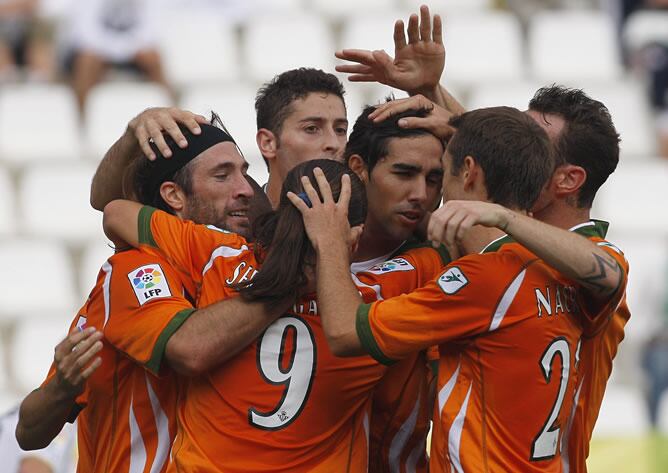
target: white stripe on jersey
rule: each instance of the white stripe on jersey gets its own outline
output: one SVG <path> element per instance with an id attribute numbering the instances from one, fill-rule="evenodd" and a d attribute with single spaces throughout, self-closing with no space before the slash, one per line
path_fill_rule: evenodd
<path id="1" fill-rule="evenodd" d="M 512 282 L 501 299 L 495 311 L 489 330 L 490 332 L 496 330 L 500 325 L 514 299 L 520 288 L 526 273 L 526 269 L 524 269 Z"/>
<path id="2" fill-rule="evenodd" d="M 448 444 L 449 454 L 452 465 L 452 469 L 458 473 L 463 473 L 464 471 L 461 464 L 460 456 L 461 440 L 468 403 L 472 387 L 472 383 L 470 383 L 466 397 L 459 411 L 452 424 L 448 437 Z"/>
<path id="3" fill-rule="evenodd" d="M 103 296 L 105 312 L 105 319 L 103 328 L 106 327 L 109 318 L 110 312 L 110 283 L 113 269 L 108 259 L 103 265 L 101 269 L 105 274 L 105 276 L 102 288 L 103 290 Z"/>
<path id="4" fill-rule="evenodd" d="M 164 411 L 161 406 L 158 398 L 153 389 L 147 373 L 144 374 L 150 401 L 156 424 L 157 440 L 156 454 L 151 468 L 150 473 L 157 473 L 161 471 L 169 455 L 171 446 L 170 442 L 169 421 Z"/>
<path id="5" fill-rule="evenodd" d="M 239 256 L 243 252 L 248 250 L 247 245 L 243 245 L 239 248 L 234 248 L 226 246 L 221 246 L 215 249 L 212 253 L 209 260 L 202 271 L 202 275 L 206 274 L 211 268 L 215 259 L 219 257 L 223 257 L 226 258 Z"/>
<path id="6" fill-rule="evenodd" d="M 133 399 L 131 399 L 129 410 L 129 419 L 130 433 L 131 449 L 129 473 L 143 473 L 146 465 L 147 455 L 145 446 L 138 423 L 134 414 Z"/>

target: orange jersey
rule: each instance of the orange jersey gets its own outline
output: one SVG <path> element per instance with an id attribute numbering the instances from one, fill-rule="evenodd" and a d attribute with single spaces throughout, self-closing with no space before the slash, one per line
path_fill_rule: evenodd
<path id="1" fill-rule="evenodd" d="M 431 374 L 426 352 L 422 351 L 414 354 L 392 365 L 374 391 L 370 427 L 369 468 L 370 473 L 399 472 L 427 472 L 426 440 L 430 425 L 433 397 L 429 393 L 436 387 L 429 384 Z M 358 287 L 373 288 L 379 301 L 410 292 L 436 278 L 450 259 L 445 249 L 436 250 L 429 245 L 410 242 L 401 247 L 392 259 L 356 274 Z"/>
<path id="2" fill-rule="evenodd" d="M 560 443 L 570 414 L 577 381 L 576 354 L 582 331 L 580 302 L 573 286 L 522 246 L 506 238 L 493 245 L 498 251 L 466 256 L 447 266 L 438 279 L 410 294 L 360 306 L 357 321 L 358 334 L 366 350 L 379 360 L 388 363 L 435 344 L 440 346 L 437 405 L 435 409 L 430 466 L 431 472 L 460 471 L 472 472 L 493 471 L 561 471 Z M 547 307 L 541 307 L 541 299 L 550 299 Z"/>
<path id="3" fill-rule="evenodd" d="M 113 255 L 101 268 L 94 288 L 72 323 L 71 330 L 92 326 L 103 332 L 102 364 L 88 380 L 84 391 L 76 400 L 81 410 L 78 416 L 78 439 L 79 459 L 77 471 L 83 473 L 166 472 L 170 449 L 176 433 L 176 413 L 178 386 L 175 376 L 168 367 L 163 367 L 163 357 L 166 341 L 194 310 L 191 303 L 184 297 L 184 288 L 178 275 L 164 259 L 131 250 Z M 56 373 L 53 364 L 45 383 L 49 382 Z"/>
<path id="4" fill-rule="evenodd" d="M 594 220 L 578 226 L 572 230 L 589 238 L 613 257 L 619 265 L 621 276 L 620 286 L 607 304 L 595 316 L 602 322 L 583 336 L 580 352 L 578 370 L 580 374 L 580 383 L 576 392 L 576 404 L 573 412 L 568 439 L 568 451 L 564 453 L 564 471 L 587 472 L 586 461 L 589 451 L 589 444 L 602 402 L 607 382 L 612 371 L 612 363 L 619 345 L 624 337 L 624 328 L 630 317 L 629 307 L 626 303 L 625 291 L 629 268 L 628 263 L 619 249 L 604 239 L 607 232 L 608 223 Z"/>
<path id="5" fill-rule="evenodd" d="M 337 358 L 329 351 L 314 297 L 305 297 L 290 311 L 276 320 L 250 345 L 237 355 L 206 375 L 189 380 L 184 401 L 179 408 L 179 432 L 174 445 L 171 471 L 223 472 L 367 472 L 368 412 L 372 390 L 385 371 L 385 367 L 369 357 Z M 188 273 L 199 288 L 198 307 L 236 295 L 228 284 L 252 278 L 258 267 L 253 253 L 241 237 L 185 222 L 164 213 L 146 207 L 140 214 L 140 240 L 147 251 L 159 251 L 184 273 Z"/>

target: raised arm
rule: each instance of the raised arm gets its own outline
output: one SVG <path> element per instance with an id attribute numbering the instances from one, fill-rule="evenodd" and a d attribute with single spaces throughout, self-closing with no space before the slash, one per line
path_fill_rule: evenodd
<path id="1" fill-rule="evenodd" d="M 187 145 L 187 141 L 180 130 L 178 124 L 186 125 L 195 135 L 200 133 L 199 124 L 209 123 L 205 117 L 174 108 L 149 108 L 138 115 L 130 121 L 123 135 L 109 149 L 100 163 L 92 180 L 90 198 L 91 206 L 96 209 L 102 211 L 105 205 L 115 199 L 124 198 L 123 185 L 123 178 L 127 168 L 135 159 L 141 158 L 142 154 L 147 158 L 152 160 L 156 157 L 149 143 L 151 139 L 165 157 L 169 157 L 173 154 L 164 140 L 163 133 L 167 133 L 184 149 Z"/>
<path id="2" fill-rule="evenodd" d="M 94 356 L 102 349 L 102 333 L 91 327 L 83 331 L 75 330 L 56 346 L 52 370 L 53 374 L 46 384 L 30 393 L 22 402 L 19 413 L 19 419 L 16 430 L 16 439 L 23 450 L 32 450 L 44 448 L 58 435 L 67 421 L 71 421 L 72 414 L 78 409 L 76 397 L 83 392 L 86 381 L 101 364 L 101 359 Z"/>
<path id="3" fill-rule="evenodd" d="M 336 57 L 353 63 L 335 66 L 337 71 L 350 74 L 349 80 L 353 82 L 377 82 L 406 91 L 410 96 L 421 94 L 455 114 L 459 114 L 465 111 L 462 106 L 440 83 L 445 63 L 445 50 L 442 39 L 442 21 L 440 15 L 433 15 L 433 25 L 428 6 L 422 5 L 420 9 L 420 15 L 412 14 L 405 32 L 402 19 L 395 22 L 393 35 L 395 47 L 394 59 L 384 51 L 374 51 L 358 49 L 346 49 L 336 52 Z"/>
<path id="4" fill-rule="evenodd" d="M 586 238 L 573 232 L 563 230 L 496 204 L 476 201 L 449 201 L 442 207 L 433 212 L 428 229 L 428 238 L 432 241 L 445 244 L 449 248 L 455 247 L 473 225 L 482 225 L 501 229 L 562 274 L 578 282 L 588 291 L 591 296 L 599 300 L 608 299 L 616 292 L 622 281 L 622 271 L 617 262 L 602 249 Z"/>
<path id="5" fill-rule="evenodd" d="M 138 203 L 127 200 L 115 200 L 105 205 L 104 209 L 103 224 L 104 231 L 107 236 L 117 247 L 121 247 L 129 245 L 135 248 L 139 246 L 139 238 L 138 217 L 143 205 Z"/>

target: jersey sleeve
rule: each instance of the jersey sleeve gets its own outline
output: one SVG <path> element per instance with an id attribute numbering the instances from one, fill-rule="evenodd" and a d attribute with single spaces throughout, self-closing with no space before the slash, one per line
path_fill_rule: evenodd
<path id="1" fill-rule="evenodd" d="M 200 225 L 179 218 L 149 206 L 144 206 L 140 211 L 138 219 L 140 249 L 150 254 L 158 254 L 168 260 L 176 269 L 190 277 L 196 284 L 201 282 L 202 274 L 215 256 L 217 251 L 223 256 L 229 256 L 236 252 L 248 250 L 248 244 L 244 238 L 236 234 L 225 231 L 209 225 Z"/>
<path id="2" fill-rule="evenodd" d="M 587 291 L 578 291 L 580 295 L 579 300 L 579 305 L 583 310 L 585 317 L 584 332 L 587 337 L 593 336 L 606 326 L 615 311 L 622 302 L 625 294 L 628 280 L 629 265 L 622 251 L 613 244 L 600 238 L 590 237 L 593 242 L 614 259 L 617 266 L 616 268 L 605 267 L 604 270 L 615 270 L 619 272 L 619 283 L 614 293 L 604 300 L 600 301 L 587 296 Z"/>
<path id="3" fill-rule="evenodd" d="M 109 309 L 103 332 L 108 342 L 154 374 L 159 374 L 167 342 L 170 338 L 195 310 L 184 295 L 184 291 L 177 272 L 163 259 L 134 251 L 130 254 L 119 254 L 111 259 L 112 269 L 106 297 L 109 302 Z"/>
<path id="4" fill-rule="evenodd" d="M 390 364 L 414 352 L 452 340 L 476 335 L 499 328 L 499 319 L 495 312 L 508 290 L 516 293 L 523 279 L 526 265 L 518 259 L 496 253 L 461 258 L 448 266 L 438 279 L 411 293 L 370 304 L 361 304 L 357 313 L 357 332 L 363 347 L 374 358 L 384 364 Z M 501 319 L 505 324 L 513 322 L 511 317 Z"/>

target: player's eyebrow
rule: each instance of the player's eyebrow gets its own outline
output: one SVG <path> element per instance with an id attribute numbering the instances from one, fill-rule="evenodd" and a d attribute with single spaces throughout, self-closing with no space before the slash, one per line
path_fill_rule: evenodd
<path id="1" fill-rule="evenodd" d="M 396 163 L 392 165 L 392 169 L 399 171 L 413 172 L 418 173 L 422 171 L 422 166 L 412 164 L 402 163 Z"/>

